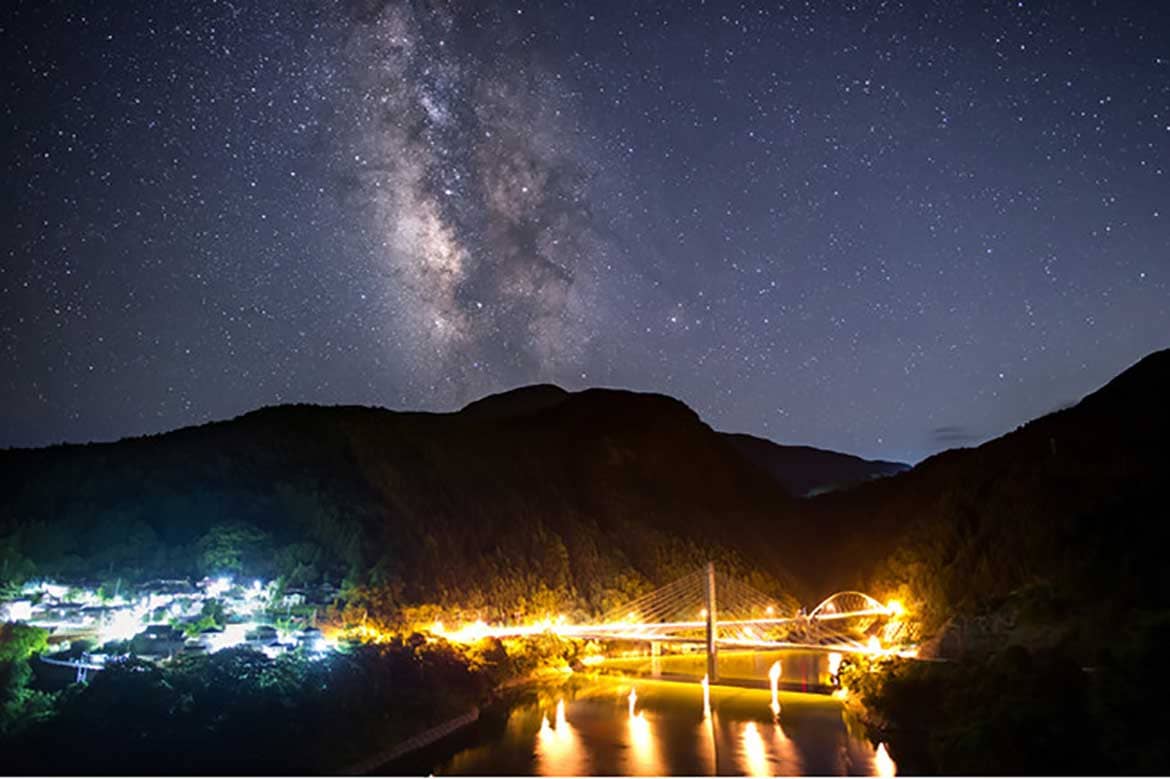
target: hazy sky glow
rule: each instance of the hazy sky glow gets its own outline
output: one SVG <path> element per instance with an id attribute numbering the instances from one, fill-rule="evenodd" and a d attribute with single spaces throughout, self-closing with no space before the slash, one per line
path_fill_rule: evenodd
<path id="1" fill-rule="evenodd" d="M 618 3 L 236 3 L 16 3 L 0 26 L 4 81 L 4 229 L 0 234 L 0 446 L 111 439 L 232 416 L 261 405 L 297 401 L 448 410 L 489 392 L 538 381 L 659 391 L 681 398 L 717 428 L 906 461 L 992 436 L 1080 397 L 1170 338 L 1170 4 L 1154 2 Z"/>

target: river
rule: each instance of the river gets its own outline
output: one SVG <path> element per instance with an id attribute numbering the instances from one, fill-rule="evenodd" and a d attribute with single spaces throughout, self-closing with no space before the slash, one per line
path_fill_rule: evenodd
<path id="1" fill-rule="evenodd" d="M 437 775 L 784 775 L 896 775 L 896 767 L 884 746 L 870 744 L 859 726 L 848 722 L 840 702 L 828 695 L 782 690 L 778 693 L 779 713 L 774 715 L 770 690 L 717 685 L 710 688 L 710 713 L 705 715 L 702 687 L 694 683 L 609 675 L 575 674 L 558 683 L 543 684 L 514 695 L 507 703 L 485 713 L 478 723 L 457 736 L 386 768 L 395 773 L 433 773 Z M 636 692 L 631 717 L 630 690 Z"/>

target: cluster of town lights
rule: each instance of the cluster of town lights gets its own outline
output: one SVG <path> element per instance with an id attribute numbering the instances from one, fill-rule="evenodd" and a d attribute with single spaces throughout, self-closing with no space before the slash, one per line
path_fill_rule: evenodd
<path id="1" fill-rule="evenodd" d="M 142 640 L 142 646 L 134 650 L 149 656 L 167 657 L 185 650 L 211 653 L 243 645 L 253 646 L 271 657 L 296 646 L 317 657 L 336 645 L 314 628 L 293 631 L 268 625 L 264 617 L 277 601 L 276 583 L 257 580 L 237 584 L 230 576 L 209 578 L 193 585 L 185 580 L 167 580 L 140 586 L 118 587 L 113 595 L 92 589 L 44 581 L 26 583 L 16 598 L 0 602 L 0 621 L 20 622 L 44 628 L 67 638 L 91 638 L 100 646 Z M 201 618 L 209 601 L 218 601 L 229 615 L 222 628 L 208 628 L 186 639 L 181 631 Z M 94 662 L 103 663 L 107 654 L 87 654 Z"/>

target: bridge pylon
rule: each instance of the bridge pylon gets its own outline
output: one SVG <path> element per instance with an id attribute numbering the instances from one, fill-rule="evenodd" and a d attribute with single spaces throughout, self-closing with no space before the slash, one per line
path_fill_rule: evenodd
<path id="1" fill-rule="evenodd" d="M 708 682 L 713 685 L 717 680 L 717 622 L 715 576 L 714 562 L 708 562 L 706 570 L 705 589 L 706 619 L 706 640 L 707 672 Z"/>

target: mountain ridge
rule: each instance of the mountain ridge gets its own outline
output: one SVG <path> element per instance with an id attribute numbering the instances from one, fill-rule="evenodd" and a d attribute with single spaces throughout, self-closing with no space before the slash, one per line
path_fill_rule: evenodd
<path id="1" fill-rule="evenodd" d="M 804 445 L 779 444 L 766 438 L 742 433 L 723 433 L 744 456 L 770 472 L 793 495 L 799 497 L 812 497 L 818 494 L 848 487 L 872 479 L 893 475 L 911 469 L 911 464 L 890 461 L 865 459 L 855 455 Z"/>
<path id="2" fill-rule="evenodd" d="M 444 414 L 387 411 L 378 408 L 293 405 L 264 408 L 227 420 L 124 441 L 0 451 L 0 550 L 6 570 L 95 577 L 116 572 L 207 573 L 201 552 L 219 536 L 263 538 L 239 558 L 270 573 L 302 572 L 293 578 L 343 578 L 388 592 L 396 606 L 427 603 L 526 611 L 560 602 L 595 610 L 687 572 L 713 556 L 778 594 L 795 589 L 785 569 L 759 544 L 726 537 L 724 521 L 745 528 L 745 539 L 782 519 L 791 499 L 772 480 L 744 461 L 687 406 L 660 395 L 591 389 L 516 415 L 488 405 Z"/>
<path id="3" fill-rule="evenodd" d="M 797 575 L 808 579 L 811 587 L 853 585 L 885 595 L 896 592 L 919 600 L 927 623 L 936 626 L 952 616 L 987 614 L 1006 608 L 1049 616 L 1036 622 L 1061 626 L 1054 635 L 1080 629 L 1088 646 L 1094 628 L 1064 624 L 1058 616 L 1079 603 L 1112 611 L 1118 620 L 1135 609 L 1165 607 L 1170 601 L 1170 581 L 1151 545 L 1131 542 L 1148 534 L 1149 523 L 1165 517 L 1164 501 L 1159 496 L 1160 482 L 1170 467 L 1170 452 L 1165 445 L 1170 427 L 1170 349 L 1149 354 L 1074 405 L 1046 414 L 978 447 L 949 450 L 926 459 L 912 470 L 806 501 L 810 523 L 836 542 L 832 558 L 794 563 Z M 1119 580 L 1114 572 L 1124 569 L 1131 574 Z"/>
<path id="4" fill-rule="evenodd" d="M 872 468 L 874 461 L 717 432 L 682 402 L 662 395 L 601 388 L 572 392 L 541 384 L 487 396 L 451 413 L 403 412 L 371 407 L 294 404 L 261 408 L 230 419 L 116 442 L 0 450 L 0 551 L 6 575 L 79 572 L 91 577 L 131 571 L 203 571 L 206 539 L 228 525 L 265 539 L 240 553 L 242 560 L 304 578 L 344 578 L 362 592 L 381 591 L 394 607 L 428 602 L 524 612 L 566 601 L 594 611 L 715 559 L 770 590 L 803 599 L 854 586 L 885 596 L 903 587 L 927 601 L 928 622 L 954 613 L 977 612 L 1022 590 L 1041 588 L 1057 597 L 1096 598 L 1077 582 L 1101 575 L 1080 561 L 1097 559 L 1161 570 L 1144 558 L 1148 545 L 1127 546 L 1115 536 L 1138 537 L 1160 475 L 1170 466 L 1163 442 L 1170 431 L 1170 349 L 1149 355 L 1076 404 L 1041 417 L 981 446 L 938 453 L 911 469 L 808 498 L 795 498 L 765 462 L 743 455 L 743 444 Z M 1153 576 L 1138 601 L 1170 585 Z"/>

